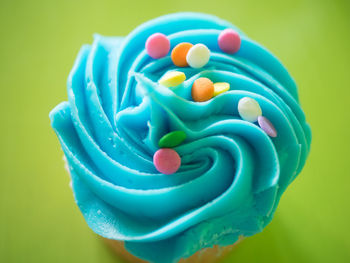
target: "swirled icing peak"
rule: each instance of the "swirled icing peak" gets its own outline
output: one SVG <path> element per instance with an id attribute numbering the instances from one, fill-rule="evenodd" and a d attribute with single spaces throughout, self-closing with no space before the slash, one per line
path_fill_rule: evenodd
<path id="1" fill-rule="evenodd" d="M 125 241 L 126 248 L 135 255 L 143 259 L 158 263 L 177 262 L 180 258 L 187 257 L 199 250 L 216 244 L 222 246 L 232 244 L 241 236 L 250 236 L 261 231 L 271 220 L 282 194 L 300 172 L 308 155 L 311 138 L 311 133 L 299 104 L 296 85 L 284 66 L 267 50 L 247 37 L 230 23 L 213 16 L 195 13 L 176 13 L 156 18 L 138 27 L 126 37 L 106 37 L 95 35 L 93 44 L 83 46 L 68 78 L 68 101 L 60 104 L 50 112 L 51 124 L 58 137 L 67 160 L 71 176 L 75 200 L 89 226 L 98 234 L 107 238 Z M 186 49 L 201 43 L 210 50 L 210 60 L 201 68 L 186 66 L 186 61 L 178 60 L 180 68 L 173 63 L 172 55 L 152 49 L 155 59 L 148 55 L 145 45 L 148 38 L 155 33 L 161 33 L 161 42 L 167 43 L 163 36 L 170 41 L 170 53 L 179 43 L 190 43 Z M 181 157 L 181 165 L 174 174 L 159 173 L 153 162 L 153 154 L 159 150 L 159 140 L 173 131 L 180 131 L 186 135 L 170 148 Z M 192 88 L 198 78 L 206 78 L 215 84 L 224 85 L 223 90 L 204 101 L 193 101 Z M 245 98 L 254 100 L 262 111 L 254 111 L 259 122 L 242 119 L 238 103 Z M 174 71 L 181 71 L 187 79 L 174 86 L 166 87 L 157 83 L 165 74 Z M 220 48 L 218 41 L 221 32 L 230 32 L 224 39 L 235 39 L 236 47 L 230 48 L 226 43 Z M 254 113 L 253 104 L 247 108 L 250 115 Z"/>

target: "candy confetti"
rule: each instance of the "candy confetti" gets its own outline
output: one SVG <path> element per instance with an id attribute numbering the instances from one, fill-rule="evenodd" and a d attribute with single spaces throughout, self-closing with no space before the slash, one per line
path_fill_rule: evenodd
<path id="1" fill-rule="evenodd" d="M 160 173 L 167 174 L 167 175 L 175 173 L 179 168 L 181 164 L 181 159 L 177 152 L 175 150 L 168 148 L 163 148 L 158 150 L 157 150 L 153 157 L 153 162 L 156 168 Z"/>
<path id="2" fill-rule="evenodd" d="M 170 49 L 170 42 L 168 38 L 163 34 L 159 33 L 155 33 L 150 36 L 147 40 L 145 46 L 147 52 L 152 58 L 157 59 L 165 56 L 169 53 Z"/>
<path id="3" fill-rule="evenodd" d="M 158 144 L 160 148 L 170 148 L 175 147 L 182 143 L 186 138 L 186 133 L 183 131 L 174 131 L 165 135 L 160 139 Z"/>
<path id="4" fill-rule="evenodd" d="M 242 119 L 247 120 L 245 121 L 253 122 L 257 121 L 258 117 L 262 115 L 262 111 L 259 104 L 256 100 L 253 99 L 248 97 L 241 98 L 238 104 L 238 111 Z"/>
<path id="5" fill-rule="evenodd" d="M 214 97 L 229 90 L 230 88 L 230 84 L 226 82 L 216 82 L 218 83 L 214 83 L 214 91 L 213 95 Z"/>
<path id="6" fill-rule="evenodd" d="M 186 77 L 184 73 L 183 72 L 175 71 L 172 71 L 168 72 L 157 82 L 161 85 L 168 87 L 174 87 L 179 85 L 186 80 Z"/>
<path id="7" fill-rule="evenodd" d="M 262 130 L 263 130 L 271 137 L 277 137 L 277 132 L 274 126 L 267 118 L 263 116 L 259 116 L 258 119 L 258 123 Z"/>
<path id="8" fill-rule="evenodd" d="M 197 102 L 203 102 L 208 100 L 212 98 L 214 93 L 214 86 L 213 82 L 209 79 L 204 77 L 202 77 L 195 80 L 192 86 L 191 95 L 192 93 L 192 99 Z"/>
<path id="9" fill-rule="evenodd" d="M 241 39 L 238 33 L 232 29 L 224 29 L 220 34 L 218 38 L 218 44 L 220 48 L 222 51 L 227 53 L 232 54 L 236 53 L 240 48 L 241 44 Z"/>
<path id="10" fill-rule="evenodd" d="M 186 59 L 187 62 L 190 67 L 195 68 L 201 68 L 205 66 L 208 62 L 210 58 L 210 50 L 203 44 L 197 44 L 190 48 L 190 49 L 187 54 Z"/>
<path id="11" fill-rule="evenodd" d="M 179 44 L 174 47 L 171 53 L 171 58 L 174 64 L 179 67 L 184 67 L 188 66 L 186 59 L 187 54 L 191 47 L 193 47 L 193 44 L 185 42 Z"/>

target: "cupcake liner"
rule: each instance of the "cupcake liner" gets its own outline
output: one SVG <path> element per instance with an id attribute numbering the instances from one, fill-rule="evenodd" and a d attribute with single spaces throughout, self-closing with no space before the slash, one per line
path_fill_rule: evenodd
<path id="1" fill-rule="evenodd" d="M 213 263 L 218 262 L 222 259 L 230 252 L 240 243 L 241 239 L 239 239 L 236 243 L 223 247 L 216 245 L 215 246 L 203 249 L 197 252 L 190 257 L 181 259 L 178 263 Z M 136 257 L 126 250 L 123 241 L 112 240 L 108 239 L 103 239 L 110 247 L 118 257 L 128 263 L 148 263 L 148 261 L 143 260 Z"/>

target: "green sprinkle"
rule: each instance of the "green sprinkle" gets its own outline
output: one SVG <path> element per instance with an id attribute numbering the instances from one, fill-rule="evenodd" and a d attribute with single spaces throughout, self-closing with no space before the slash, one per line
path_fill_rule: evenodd
<path id="1" fill-rule="evenodd" d="M 174 131 L 165 135 L 160 139 L 158 144 L 160 148 L 171 148 L 177 146 L 183 142 L 186 138 L 187 137 L 185 132 L 183 131 Z"/>

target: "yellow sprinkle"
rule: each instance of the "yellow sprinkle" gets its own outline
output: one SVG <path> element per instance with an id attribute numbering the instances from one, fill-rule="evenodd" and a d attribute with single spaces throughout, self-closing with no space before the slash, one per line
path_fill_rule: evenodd
<path id="1" fill-rule="evenodd" d="M 158 84 L 168 87 L 174 87 L 179 85 L 186 80 L 186 77 L 184 73 L 182 72 L 176 71 L 172 71 L 167 73 L 158 81 L 160 83 Z"/>
<path id="2" fill-rule="evenodd" d="M 218 83 L 214 83 L 214 92 L 213 96 L 216 96 L 229 90 L 230 88 L 230 84 L 226 82 L 216 82 Z"/>

